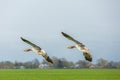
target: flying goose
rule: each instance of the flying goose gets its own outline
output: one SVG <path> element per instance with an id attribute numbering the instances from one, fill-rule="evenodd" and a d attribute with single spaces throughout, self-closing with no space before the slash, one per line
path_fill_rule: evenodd
<path id="1" fill-rule="evenodd" d="M 48 62 L 53 63 L 52 59 L 48 56 L 46 52 L 38 46 L 27 40 L 21 37 L 22 41 L 23 41 L 28 44 L 32 46 L 31 50 L 30 48 L 24 50 L 25 52 L 32 51 L 35 53 L 36 53 L 43 56 Z"/>
<path id="2" fill-rule="evenodd" d="M 66 48 L 73 49 L 71 48 L 76 48 L 81 51 L 82 51 L 85 58 L 87 60 L 91 62 L 92 61 L 92 57 L 90 53 L 88 48 L 87 47 L 86 48 L 84 44 L 74 39 L 74 38 L 67 34 L 63 32 L 61 32 L 63 36 L 72 41 L 76 43 L 78 45 L 73 46 L 69 46 Z"/>

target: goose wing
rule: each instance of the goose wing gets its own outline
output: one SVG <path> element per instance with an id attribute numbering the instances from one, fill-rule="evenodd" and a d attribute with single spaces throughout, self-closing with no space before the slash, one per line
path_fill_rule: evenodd
<path id="1" fill-rule="evenodd" d="M 83 52 L 83 54 L 86 60 L 90 61 L 91 62 L 92 61 L 92 57 L 90 53 L 88 52 Z"/>
<path id="2" fill-rule="evenodd" d="M 48 62 L 53 63 L 52 59 L 48 56 L 49 57 L 45 58 Z"/>
<path id="3" fill-rule="evenodd" d="M 48 62 L 53 63 L 52 59 L 46 54 L 42 54 L 42 55 Z"/>
<path id="4" fill-rule="evenodd" d="M 76 43 L 77 44 L 78 44 L 83 47 L 86 46 L 84 44 L 74 39 L 74 38 L 67 34 L 63 32 L 61 32 L 63 36 L 72 41 Z"/>
<path id="5" fill-rule="evenodd" d="M 22 41 L 23 41 L 28 44 L 35 48 L 42 49 L 40 47 L 27 40 L 21 37 Z"/>

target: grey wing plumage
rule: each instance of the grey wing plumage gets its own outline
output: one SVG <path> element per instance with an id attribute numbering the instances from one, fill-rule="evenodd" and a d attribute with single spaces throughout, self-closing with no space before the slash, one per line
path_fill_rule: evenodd
<path id="1" fill-rule="evenodd" d="M 22 41 L 23 41 L 28 44 L 35 48 L 37 48 L 42 49 L 40 47 L 27 40 L 21 37 Z"/>
<path id="2" fill-rule="evenodd" d="M 46 59 L 48 62 L 53 63 L 52 59 L 48 56 Z"/>
<path id="3" fill-rule="evenodd" d="M 67 34 L 63 32 L 61 32 L 63 36 L 72 41 L 76 43 L 76 44 L 80 44 L 81 46 L 85 46 L 85 45 L 78 41 L 74 39 L 74 38 Z"/>
<path id="4" fill-rule="evenodd" d="M 48 62 L 53 63 L 52 59 L 46 54 L 47 55 L 42 55 Z"/>
<path id="5" fill-rule="evenodd" d="M 83 52 L 83 54 L 86 60 L 90 61 L 91 62 L 92 62 L 92 58 L 91 54 L 87 52 Z"/>

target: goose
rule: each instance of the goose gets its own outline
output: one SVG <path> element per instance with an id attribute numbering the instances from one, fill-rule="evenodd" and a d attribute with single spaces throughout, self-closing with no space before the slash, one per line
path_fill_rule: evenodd
<path id="1" fill-rule="evenodd" d="M 34 44 L 31 42 L 21 37 L 22 41 L 23 41 L 28 44 L 32 46 L 32 48 L 28 48 L 24 50 L 26 52 L 33 51 L 33 52 L 43 56 L 48 62 L 53 63 L 52 59 L 51 59 L 45 51 L 46 50 L 41 49 L 40 47 L 35 44 Z"/>
<path id="2" fill-rule="evenodd" d="M 64 37 L 76 43 L 76 45 L 74 46 L 69 46 L 66 48 L 73 49 L 71 48 L 76 48 L 80 51 L 82 51 L 84 56 L 87 61 L 92 62 L 92 58 L 91 53 L 90 53 L 88 48 L 87 47 L 86 48 L 84 44 L 74 39 L 74 38 L 67 34 L 63 32 L 61 32 Z"/>

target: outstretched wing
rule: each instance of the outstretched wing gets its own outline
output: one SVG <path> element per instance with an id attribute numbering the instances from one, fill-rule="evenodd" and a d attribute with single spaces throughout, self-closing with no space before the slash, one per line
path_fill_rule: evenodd
<path id="1" fill-rule="evenodd" d="M 72 41 L 76 43 L 77 44 L 78 44 L 83 47 L 85 46 L 85 45 L 78 41 L 74 39 L 74 38 L 67 34 L 63 32 L 61 32 L 63 36 Z"/>
<path id="2" fill-rule="evenodd" d="M 35 48 L 37 48 L 42 49 L 40 47 L 27 40 L 21 37 L 22 41 L 23 41 L 28 44 Z"/>
<path id="3" fill-rule="evenodd" d="M 45 58 L 48 62 L 53 63 L 52 59 L 48 56 L 49 57 Z"/>
<path id="4" fill-rule="evenodd" d="M 42 54 L 42 55 L 48 62 L 53 63 L 52 59 L 46 54 Z"/>
<path id="5" fill-rule="evenodd" d="M 87 52 L 83 52 L 83 54 L 86 60 L 90 61 L 91 62 L 92 62 L 92 58 L 91 54 Z"/>

